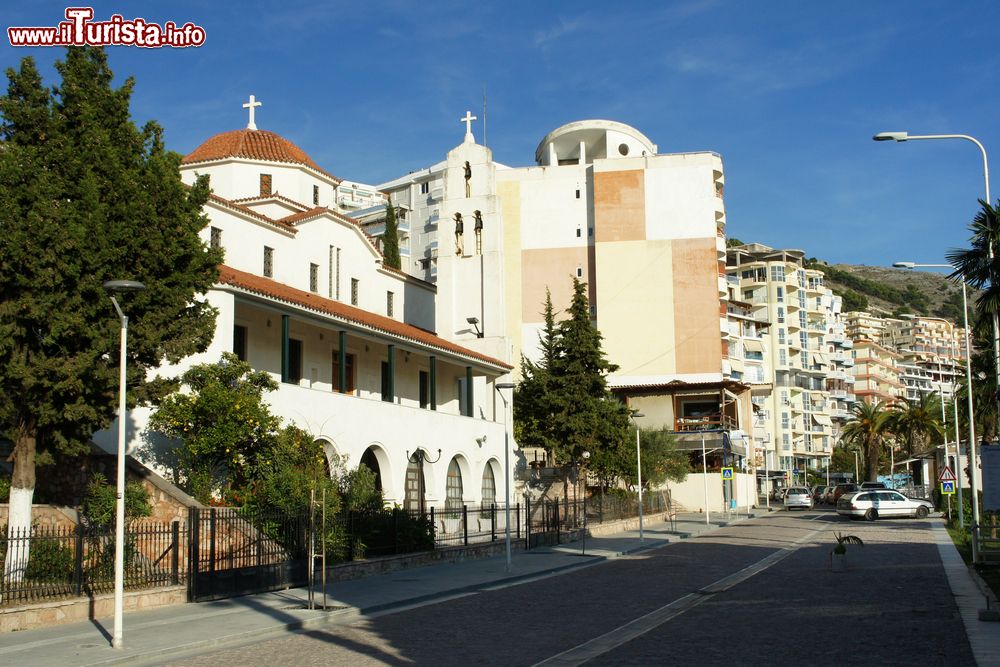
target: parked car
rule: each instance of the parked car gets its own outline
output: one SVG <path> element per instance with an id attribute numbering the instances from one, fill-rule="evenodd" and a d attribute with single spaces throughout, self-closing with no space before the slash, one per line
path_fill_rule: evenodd
<path id="1" fill-rule="evenodd" d="M 885 483 L 876 481 L 866 481 L 861 484 L 860 487 L 861 490 L 876 489 L 886 489 L 888 488 Z"/>
<path id="2" fill-rule="evenodd" d="M 852 483 L 843 483 L 837 485 L 834 490 L 833 502 L 837 503 L 842 495 L 860 490 L 859 485 Z"/>
<path id="3" fill-rule="evenodd" d="M 835 485 L 826 487 L 823 500 L 824 504 L 835 505 L 834 494 L 836 487 Z"/>
<path id="4" fill-rule="evenodd" d="M 933 508 L 932 502 L 926 500 L 909 498 L 894 490 L 883 490 L 873 489 L 843 495 L 837 502 L 837 514 L 856 519 L 863 518 L 869 521 L 873 521 L 881 517 L 910 516 L 922 519 L 926 517 Z"/>
<path id="5" fill-rule="evenodd" d="M 811 509 L 813 505 L 812 496 L 808 488 L 802 487 L 790 487 L 786 492 L 783 498 L 783 504 L 786 509 L 798 508 L 805 509 Z"/>
<path id="6" fill-rule="evenodd" d="M 771 495 L 771 499 L 777 501 L 781 501 L 784 493 L 786 489 L 782 487 L 777 487 L 772 490 Z"/>
<path id="7" fill-rule="evenodd" d="M 814 505 L 816 504 L 820 504 L 824 502 L 823 498 L 826 490 L 826 489 L 830 487 L 824 486 L 815 486 L 812 491 L 812 497 Z"/>

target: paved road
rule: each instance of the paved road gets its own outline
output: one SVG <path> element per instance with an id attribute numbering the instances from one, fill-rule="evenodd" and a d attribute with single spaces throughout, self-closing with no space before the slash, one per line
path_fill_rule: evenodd
<path id="1" fill-rule="evenodd" d="M 780 513 L 731 526 L 698 538 L 572 572 L 386 614 L 343 625 L 162 663 L 187 667 L 306 665 L 493 665 L 662 664 L 695 660 L 703 664 L 770 665 L 817 659 L 929 665 L 970 665 L 974 660 L 927 521 L 897 520 L 869 524 L 843 521 L 830 511 Z M 850 573 L 831 573 L 828 562 L 834 530 L 847 530 L 865 539 L 866 547 L 852 549 Z"/>

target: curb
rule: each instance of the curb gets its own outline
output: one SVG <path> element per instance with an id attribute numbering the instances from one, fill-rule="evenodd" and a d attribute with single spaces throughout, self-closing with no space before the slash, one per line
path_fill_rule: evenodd
<path id="1" fill-rule="evenodd" d="M 89 666 L 143 663 L 168 656 L 196 652 L 211 648 L 237 645 L 249 639 L 261 640 L 275 637 L 287 633 L 321 628 L 342 623 L 346 620 L 427 603 L 486 590 L 496 586 L 519 583 L 592 566 L 623 556 L 665 547 L 678 541 L 691 538 L 754 517 L 750 516 L 712 525 L 701 531 L 671 533 L 672 539 L 638 545 L 608 554 L 578 554 L 580 561 L 547 568 L 534 572 L 508 576 L 450 589 L 425 594 L 405 599 L 362 607 L 348 607 L 326 612 L 316 609 L 316 615 L 293 622 L 283 623 L 263 628 L 200 640 L 194 642 L 127 655 L 117 656 L 85 664 Z"/>

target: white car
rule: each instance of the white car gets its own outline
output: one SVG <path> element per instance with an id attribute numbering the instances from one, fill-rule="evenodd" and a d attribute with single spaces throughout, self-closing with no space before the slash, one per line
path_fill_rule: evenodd
<path id="1" fill-rule="evenodd" d="M 877 489 L 879 490 L 865 490 L 843 495 L 837 502 L 837 513 L 854 519 L 863 518 L 869 521 L 873 521 L 881 517 L 907 516 L 924 519 L 934 508 L 932 503 L 926 500 L 909 498 L 894 490 Z"/>
<path id="2" fill-rule="evenodd" d="M 789 487 L 785 493 L 783 499 L 783 504 L 786 509 L 798 508 L 807 509 L 811 509 L 813 505 L 812 500 L 812 495 L 809 489 L 804 487 Z"/>

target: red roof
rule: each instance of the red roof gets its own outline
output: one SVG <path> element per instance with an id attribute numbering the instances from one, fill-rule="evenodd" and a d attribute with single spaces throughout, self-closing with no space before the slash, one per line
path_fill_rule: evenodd
<path id="1" fill-rule="evenodd" d="M 339 182 L 341 180 L 321 168 L 300 148 L 288 140 L 273 132 L 261 130 L 240 129 L 218 134 L 211 137 L 182 159 L 182 164 L 189 164 L 219 160 L 235 157 L 304 165 Z"/>
<path id="2" fill-rule="evenodd" d="M 480 361 L 509 371 L 512 366 L 504 362 L 443 339 L 424 329 L 333 300 L 322 297 L 314 293 L 300 290 L 264 277 L 241 271 L 222 264 L 219 268 L 219 282 L 246 290 L 253 293 L 289 303 L 368 327 L 379 331 Z"/>
<path id="3" fill-rule="evenodd" d="M 281 220 L 275 220 L 256 211 L 250 208 L 214 194 L 209 194 L 209 200 L 233 210 L 251 216 L 261 221 L 266 222 L 290 232 L 297 233 L 298 230 L 290 224 Z"/>

